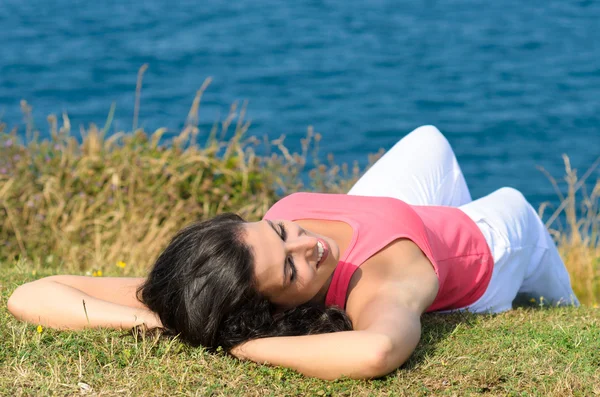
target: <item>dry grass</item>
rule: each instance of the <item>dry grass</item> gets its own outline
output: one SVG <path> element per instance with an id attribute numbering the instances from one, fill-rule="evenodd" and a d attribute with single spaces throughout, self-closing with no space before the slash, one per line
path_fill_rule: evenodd
<path id="1" fill-rule="evenodd" d="M 591 192 L 586 191 L 586 182 L 600 164 L 600 157 L 579 179 L 576 170 L 572 168 L 568 156 L 564 155 L 565 171 L 564 183 L 566 187 L 567 194 L 563 196 L 558 181 L 542 169 L 548 177 L 560 199 L 560 204 L 547 219 L 546 224 L 550 231 L 554 236 L 560 252 L 569 272 L 574 291 L 582 303 L 597 306 L 600 300 L 600 178 L 593 186 Z M 540 216 L 544 217 L 545 206 L 541 206 L 540 211 Z"/>
<path id="2" fill-rule="evenodd" d="M 197 219 L 205 219 L 225 211 L 236 212 L 251 221 L 260 218 L 279 195 L 300 189 L 344 191 L 360 172 L 356 166 L 351 176 L 347 166 L 325 165 L 307 162 L 318 147 L 320 136 L 310 129 L 302 143 L 303 153 L 290 153 L 283 144 L 283 137 L 271 142 L 260 142 L 254 137 L 245 137 L 249 124 L 245 119 L 245 106 L 240 109 L 233 105 L 229 117 L 214 126 L 201 145 L 198 128 L 191 123 L 168 144 L 159 144 L 165 129 L 160 129 L 149 135 L 141 129 L 129 134 L 118 133 L 106 138 L 104 130 L 92 125 L 81 133 L 80 142 L 72 133 L 68 117 L 64 114 L 60 128 L 54 115 L 49 117 L 51 138 L 42 140 L 35 138 L 25 144 L 20 142 L 15 131 L 3 132 L 0 124 L 0 240 L 4 242 L 0 255 L 0 259 L 11 260 L 21 257 L 40 260 L 43 266 L 60 267 L 65 271 L 102 270 L 120 260 L 130 264 L 124 271 L 126 275 L 133 269 L 145 269 L 164 247 L 176 230 Z M 306 167 L 311 167 L 311 186 L 304 186 L 301 177 Z M 191 119 L 198 106 L 199 100 L 194 102 Z"/>

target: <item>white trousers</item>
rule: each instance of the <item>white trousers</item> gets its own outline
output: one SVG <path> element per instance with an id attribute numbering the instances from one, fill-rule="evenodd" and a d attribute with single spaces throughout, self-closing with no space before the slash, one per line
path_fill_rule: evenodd
<path id="1" fill-rule="evenodd" d="M 393 197 L 414 205 L 435 205 L 459 207 L 479 226 L 490 248 L 495 262 L 492 277 L 484 294 L 474 303 L 463 309 L 480 313 L 495 313 L 509 310 L 518 293 L 552 305 L 580 305 L 571 287 L 568 273 L 552 239 L 540 218 L 521 193 L 512 188 L 502 188 L 482 198 L 473 201 L 455 155 L 446 138 L 434 126 L 422 126 L 413 131 L 398 142 L 361 177 L 347 194 L 356 195 Z"/>

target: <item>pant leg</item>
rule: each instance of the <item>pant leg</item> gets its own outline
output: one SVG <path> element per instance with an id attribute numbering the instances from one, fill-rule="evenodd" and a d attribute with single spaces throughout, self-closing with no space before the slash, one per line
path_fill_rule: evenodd
<path id="1" fill-rule="evenodd" d="M 533 208 L 518 190 L 510 188 L 502 188 L 482 198 L 460 207 L 466 213 L 475 221 L 484 235 L 491 249 L 495 261 L 492 277 L 485 294 L 466 309 L 475 312 L 501 312 L 512 308 L 512 303 L 518 293 L 528 293 L 538 297 L 543 296 L 545 301 L 551 304 L 569 304 L 580 305 L 571 287 L 568 273 L 548 232 L 543 223 Z"/>
<path id="2" fill-rule="evenodd" d="M 541 260 L 534 266 L 530 267 L 528 273 L 521 286 L 518 292 L 525 295 L 550 304 L 559 306 L 570 305 L 579 306 L 580 304 L 572 289 L 569 274 L 551 237 L 541 220 L 537 226 L 540 230 L 540 238 L 546 240 L 548 249 L 544 250 Z"/>
<path id="3" fill-rule="evenodd" d="M 471 202 L 471 196 L 464 177 L 450 144 L 438 129 L 432 126 L 423 126 L 416 129 L 400 140 L 373 165 L 357 182 L 347 194 L 356 195 L 393 197 L 414 205 L 435 205 L 458 206 Z"/>

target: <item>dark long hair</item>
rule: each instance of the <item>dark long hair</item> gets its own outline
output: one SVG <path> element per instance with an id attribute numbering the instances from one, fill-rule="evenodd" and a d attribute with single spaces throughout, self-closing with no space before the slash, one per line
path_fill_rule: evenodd
<path id="1" fill-rule="evenodd" d="M 309 303 L 278 313 L 275 305 L 257 291 L 254 273 L 254 257 L 251 249 L 244 241 L 243 219 L 235 214 L 225 213 L 206 221 L 194 223 L 179 231 L 156 261 L 146 281 L 138 290 L 138 299 L 158 315 L 166 332 L 179 335 L 182 340 L 194 346 L 201 345 L 212 351 L 220 346 L 227 351 L 238 344 L 251 339 L 273 336 L 291 336 L 352 330 L 352 324 L 344 311 L 335 307 L 326 307 L 322 304 Z"/>

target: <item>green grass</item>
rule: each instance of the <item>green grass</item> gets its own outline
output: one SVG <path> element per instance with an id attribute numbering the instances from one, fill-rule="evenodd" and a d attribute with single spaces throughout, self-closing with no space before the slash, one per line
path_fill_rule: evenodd
<path id="1" fill-rule="evenodd" d="M 24 282 L 56 273 L 22 261 L 17 265 L 0 264 L 4 270 L 0 276 L 0 395 L 81 395 L 83 384 L 90 386 L 89 395 L 129 396 L 150 395 L 234 395 L 244 396 L 315 395 L 342 395 L 351 396 L 374 395 L 493 395 L 590 396 L 600 393 L 600 309 L 584 307 L 578 309 L 538 307 L 517 309 L 500 315 L 432 314 L 423 316 L 423 337 L 413 356 L 403 367 L 384 378 L 371 381 L 357 381 L 346 379 L 330 382 L 304 377 L 290 370 L 242 362 L 223 354 L 209 354 L 201 348 L 192 348 L 179 342 L 149 335 L 133 336 L 125 331 L 95 330 L 73 332 L 44 329 L 39 333 L 35 325 L 27 325 L 13 319 L 6 309 L 6 301 L 16 286 Z M 116 269 L 106 275 L 119 275 Z"/>

